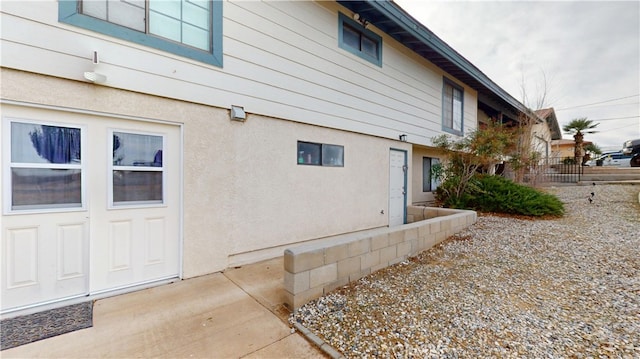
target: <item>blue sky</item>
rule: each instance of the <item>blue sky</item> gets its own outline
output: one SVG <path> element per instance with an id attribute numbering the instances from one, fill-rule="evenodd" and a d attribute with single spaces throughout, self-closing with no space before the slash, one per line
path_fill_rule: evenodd
<path id="1" fill-rule="evenodd" d="M 394 0 L 405 10 L 471 62 L 507 92 L 534 109 L 545 94 L 543 107 L 554 107 L 561 127 L 572 119 L 582 117 L 599 122 L 598 133 L 586 135 L 585 140 L 593 141 L 603 149 L 619 149 L 627 139 L 640 138 L 640 1 L 450 1 Z M 563 138 L 572 138 L 565 134 Z"/>

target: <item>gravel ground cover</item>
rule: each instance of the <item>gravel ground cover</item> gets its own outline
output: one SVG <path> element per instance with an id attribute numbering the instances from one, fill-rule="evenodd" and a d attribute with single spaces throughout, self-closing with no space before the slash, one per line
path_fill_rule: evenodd
<path id="1" fill-rule="evenodd" d="M 439 245 L 397 265 L 381 270 L 305 305 L 290 317 L 290 321 L 300 323 L 348 358 L 640 358 L 640 206 L 638 202 L 639 186 L 603 185 L 547 188 L 565 203 L 566 214 L 563 218 L 534 220 L 481 214 L 476 224 Z"/>

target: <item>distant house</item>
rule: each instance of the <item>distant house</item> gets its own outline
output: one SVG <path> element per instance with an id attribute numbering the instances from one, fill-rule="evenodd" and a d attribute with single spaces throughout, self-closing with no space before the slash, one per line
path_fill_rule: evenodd
<path id="1" fill-rule="evenodd" d="M 552 144 L 554 140 L 559 140 L 563 137 L 553 108 L 548 108 L 546 109 L 536 110 L 535 113 L 540 119 L 533 125 L 532 132 L 532 149 L 540 153 L 542 159 L 548 159 L 553 156 L 553 146 Z"/>
<path id="2" fill-rule="evenodd" d="M 561 159 L 569 158 L 573 159 L 575 155 L 575 141 L 572 139 L 559 139 L 551 141 L 551 145 L 553 156 L 556 157 L 563 158 Z M 583 141 L 583 147 L 590 144 L 593 142 L 588 141 Z"/>
<path id="3" fill-rule="evenodd" d="M 429 168 L 443 156 L 430 141 L 440 133 L 460 137 L 475 129 L 481 116 L 515 120 L 525 107 L 392 1 L 170 1 L 122 2 L 67 0 L 2 2 L 1 64 L 2 158 L 2 251 L 1 312 L 13 314 L 77 302 L 216 272 L 234 266 L 280 256 L 286 247 L 339 234 L 405 223 L 407 203 L 432 200 L 434 187 Z"/>

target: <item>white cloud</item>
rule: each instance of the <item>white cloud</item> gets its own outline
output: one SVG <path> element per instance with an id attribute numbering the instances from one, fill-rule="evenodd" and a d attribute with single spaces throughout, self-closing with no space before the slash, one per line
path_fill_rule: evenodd
<path id="1" fill-rule="evenodd" d="M 602 147 L 620 147 L 625 140 L 640 137 L 640 1 L 563 1 L 559 2 L 537 1 L 501 1 L 479 2 L 395 0 L 400 6 L 471 62 L 515 98 L 522 100 L 521 87 L 524 79 L 529 105 L 533 106 L 538 95 L 535 88 L 540 86 L 543 71 L 547 78 L 548 105 L 558 109 L 557 114 L 561 126 L 574 118 L 584 117 L 600 122 L 598 133 L 587 137 Z M 635 97 L 593 106 L 577 106 L 629 96 Z"/>

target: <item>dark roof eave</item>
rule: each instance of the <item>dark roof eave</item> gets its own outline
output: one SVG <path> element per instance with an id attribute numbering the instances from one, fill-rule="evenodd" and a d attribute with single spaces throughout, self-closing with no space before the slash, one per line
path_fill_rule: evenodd
<path id="1" fill-rule="evenodd" d="M 562 133 L 560 129 L 559 124 L 556 117 L 555 112 L 547 119 L 547 123 L 548 123 L 551 130 L 551 135 L 552 140 L 557 140 L 562 138 Z"/>
<path id="2" fill-rule="evenodd" d="M 550 130 L 551 134 L 551 140 L 557 140 L 562 138 L 562 134 L 560 130 L 559 124 L 553 107 L 550 108 L 537 110 L 536 109 L 535 113 L 539 118 L 547 124 Z"/>

